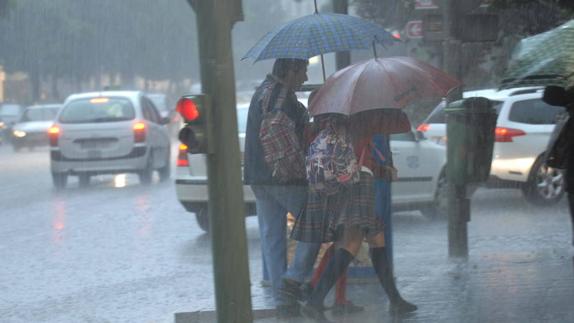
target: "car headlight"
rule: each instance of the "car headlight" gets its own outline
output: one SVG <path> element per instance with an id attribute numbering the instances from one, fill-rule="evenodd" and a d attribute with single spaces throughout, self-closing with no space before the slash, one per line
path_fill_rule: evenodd
<path id="1" fill-rule="evenodd" d="M 0 129 L 4 129 L 5 127 L 5 123 L 1 121 L 0 122 Z"/>
<path id="2" fill-rule="evenodd" d="M 21 138 L 26 136 L 26 132 L 19 130 L 14 130 L 13 133 L 14 136 L 17 137 Z"/>

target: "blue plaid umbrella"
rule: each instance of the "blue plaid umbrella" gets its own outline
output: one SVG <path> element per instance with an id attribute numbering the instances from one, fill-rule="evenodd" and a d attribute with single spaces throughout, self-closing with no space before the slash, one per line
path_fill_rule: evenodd
<path id="1" fill-rule="evenodd" d="M 342 14 L 323 14 L 315 13 L 294 20 L 283 25 L 268 33 L 252 47 L 242 59 L 251 58 L 256 61 L 274 58 L 286 58 L 307 59 L 321 54 L 340 51 L 347 51 L 353 49 L 369 49 L 375 41 L 383 45 L 391 44 L 396 41 L 390 32 L 386 31 L 383 27 L 375 23 L 359 18 Z"/>

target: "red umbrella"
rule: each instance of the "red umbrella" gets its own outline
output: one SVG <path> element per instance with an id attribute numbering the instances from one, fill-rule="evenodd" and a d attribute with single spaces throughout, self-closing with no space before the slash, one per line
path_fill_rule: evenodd
<path id="1" fill-rule="evenodd" d="M 424 62 L 408 57 L 392 57 L 388 58 L 377 58 L 351 65 L 331 75 L 313 97 L 309 105 L 310 115 L 317 115 L 325 113 L 338 113 L 349 115 L 363 111 L 384 108 L 402 108 L 411 103 L 423 98 L 444 97 L 453 89 L 462 84 L 459 80 Z"/>

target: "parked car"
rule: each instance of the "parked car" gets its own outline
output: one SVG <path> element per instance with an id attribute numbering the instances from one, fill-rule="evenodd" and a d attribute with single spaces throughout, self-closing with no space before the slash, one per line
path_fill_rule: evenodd
<path id="1" fill-rule="evenodd" d="M 408 133 L 391 136 L 391 148 L 395 165 L 399 171 L 399 177 L 392 187 L 392 201 L 394 210 L 420 210 L 424 215 L 435 216 L 440 213 L 446 213 L 446 183 L 444 169 L 446 161 L 445 147 L 425 139 L 420 133 L 413 130 Z M 177 163 L 176 176 L 176 192 L 178 200 L 188 212 L 194 212 L 199 226 L 207 232 L 209 225 L 207 209 L 208 200 L 205 155 L 187 154 L 187 147 L 180 145 Z M 240 147 L 243 154 L 248 108 L 249 104 L 238 104 L 237 113 Z M 255 197 L 249 186 L 244 185 L 243 189 L 246 211 L 247 215 L 255 215 Z"/>
<path id="2" fill-rule="evenodd" d="M 20 105 L 11 103 L 5 103 L 0 105 L 0 143 L 7 142 L 9 139 L 9 134 L 14 123 L 17 121 L 21 114 L 23 109 Z"/>
<path id="3" fill-rule="evenodd" d="M 10 134 L 10 141 L 13 147 L 14 151 L 18 151 L 24 147 L 27 147 L 31 149 L 37 146 L 48 146 L 48 130 L 53 123 L 58 112 L 62 105 L 58 104 L 47 104 L 45 105 L 35 105 L 25 108 L 24 111 L 17 122 L 12 127 Z"/>
<path id="4" fill-rule="evenodd" d="M 161 117 L 151 100 L 140 91 L 106 91 L 70 95 L 66 100 L 49 132 L 51 151 L 51 170 L 54 186 L 58 189 L 65 188 L 69 174 L 78 176 L 80 186 L 88 186 L 91 175 L 123 173 L 130 172 L 138 174 L 141 183 L 151 183 L 153 171 L 157 170 L 162 182 L 170 177 L 170 140 L 165 124 L 170 120 Z"/>
<path id="5" fill-rule="evenodd" d="M 558 114 L 565 111 L 562 107 L 551 106 L 542 101 L 543 87 L 526 87 L 499 91 L 491 89 L 464 92 L 463 97 L 486 97 L 494 102 L 494 107 L 498 114 L 491 172 L 487 187 L 515 187 L 521 189 L 527 201 L 539 205 L 550 205 L 558 202 L 564 193 L 564 180 L 560 170 L 545 167 L 543 163 L 543 157 L 548 141 L 556 122 Z M 446 134 L 446 124 L 445 103 L 441 102 L 417 129 L 425 134 L 431 140 L 444 145 L 447 139 Z"/>

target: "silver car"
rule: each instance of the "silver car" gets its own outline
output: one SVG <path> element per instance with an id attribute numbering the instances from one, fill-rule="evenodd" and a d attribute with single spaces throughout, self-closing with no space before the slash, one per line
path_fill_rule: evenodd
<path id="1" fill-rule="evenodd" d="M 170 175 L 170 139 L 165 125 L 169 120 L 161 117 L 151 100 L 140 91 L 105 91 L 70 95 L 66 100 L 54 124 L 49 130 L 49 135 L 51 150 L 51 170 L 54 186 L 58 189 L 65 188 L 69 174 L 78 176 L 80 186 L 88 186 L 91 176 L 99 174 L 132 173 L 138 174 L 141 183 L 151 183 L 153 171 L 157 170 L 161 181 L 168 179 Z"/>
<path id="2" fill-rule="evenodd" d="M 58 104 L 47 104 L 45 105 L 36 105 L 27 107 L 22 114 L 17 122 L 13 126 L 10 132 L 10 141 L 15 152 L 18 151 L 25 147 L 31 148 L 38 146 L 48 146 L 48 130 L 53 123 L 56 116 L 62 105 Z"/>

